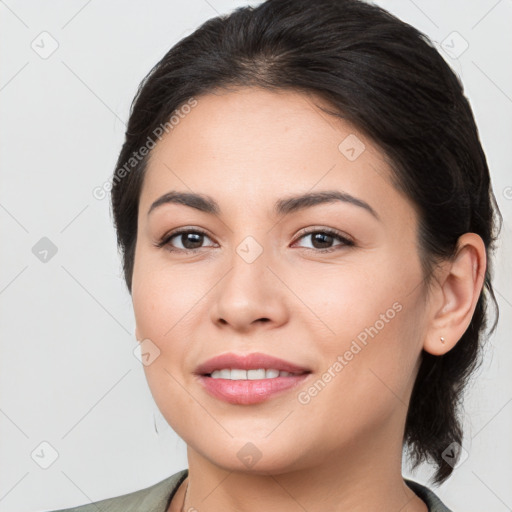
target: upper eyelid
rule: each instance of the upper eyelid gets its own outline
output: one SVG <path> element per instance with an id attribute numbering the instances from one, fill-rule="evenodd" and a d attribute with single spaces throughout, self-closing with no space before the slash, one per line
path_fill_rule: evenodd
<path id="1" fill-rule="evenodd" d="M 188 233 L 192 233 L 201 234 L 206 236 L 213 240 L 213 237 L 205 230 L 198 228 L 189 228 L 185 227 L 183 228 L 179 228 L 175 231 L 170 232 L 169 234 L 164 236 L 164 239 L 170 239 L 176 236 Z"/>
<path id="2" fill-rule="evenodd" d="M 316 227 L 314 226 L 310 228 L 304 228 L 299 231 L 296 238 L 300 238 L 303 236 L 311 234 L 318 232 L 331 232 L 337 236 L 347 239 L 352 241 L 352 237 L 337 229 L 333 228 L 321 227 Z"/>

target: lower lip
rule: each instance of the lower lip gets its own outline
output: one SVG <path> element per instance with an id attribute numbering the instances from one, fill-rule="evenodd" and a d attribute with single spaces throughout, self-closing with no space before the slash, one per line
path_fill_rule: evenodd
<path id="1" fill-rule="evenodd" d="M 216 379 L 206 376 L 199 376 L 199 381 L 212 396 L 232 404 L 243 405 L 259 403 L 264 401 L 286 390 L 293 388 L 303 382 L 310 374 L 308 373 L 295 376 L 282 377 L 278 377 L 270 379 L 246 380 L 232 380 L 220 378 Z"/>

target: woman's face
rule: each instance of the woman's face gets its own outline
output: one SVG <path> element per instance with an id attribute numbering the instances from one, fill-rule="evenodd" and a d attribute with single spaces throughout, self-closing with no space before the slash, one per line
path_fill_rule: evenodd
<path id="1" fill-rule="evenodd" d="M 147 380 L 156 403 L 169 424 L 187 443 L 192 454 L 226 469 L 279 472 L 321 464 L 329 457 L 338 458 L 383 445 L 400 451 L 407 404 L 417 370 L 425 332 L 425 302 L 421 268 L 416 241 L 417 216 L 411 203 L 389 183 L 389 169 L 375 145 L 350 125 L 317 109 L 312 96 L 289 92 L 274 93 L 254 88 L 197 97 L 197 105 L 153 148 L 140 199 L 132 294 L 138 340 L 142 342 Z M 269 381 L 261 381 L 262 374 L 251 372 L 254 382 L 222 381 L 196 374 L 199 365 L 216 356 L 230 353 L 241 355 L 260 353 L 282 359 L 310 372 L 300 377 L 277 377 L 286 389 L 265 395 Z M 195 194 L 216 203 L 219 212 L 211 213 L 180 202 L 163 202 L 149 211 L 153 203 L 169 192 Z M 295 196 L 336 192 L 341 198 L 324 201 L 291 201 Z M 222 397 L 209 391 L 206 382 L 221 385 Z M 169 237 L 178 227 L 192 233 Z M 239 389 L 253 386 L 253 394 L 237 394 Z M 168 244 L 156 247 L 163 238 Z"/>

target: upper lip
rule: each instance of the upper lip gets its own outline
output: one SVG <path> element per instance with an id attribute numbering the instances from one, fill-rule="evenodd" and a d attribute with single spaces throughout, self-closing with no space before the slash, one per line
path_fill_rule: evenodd
<path id="1" fill-rule="evenodd" d="M 232 353 L 222 354 L 212 358 L 199 365 L 195 370 L 196 374 L 204 375 L 211 374 L 214 370 L 231 369 L 242 369 L 246 370 L 257 369 L 275 369 L 281 371 L 286 371 L 292 373 L 309 373 L 310 370 L 279 358 L 262 353 L 253 353 L 243 355 Z"/>

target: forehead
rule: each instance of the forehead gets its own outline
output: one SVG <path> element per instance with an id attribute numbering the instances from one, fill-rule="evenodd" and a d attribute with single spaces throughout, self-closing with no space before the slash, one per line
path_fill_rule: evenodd
<path id="1" fill-rule="evenodd" d="M 352 134 L 360 139 L 364 138 L 357 130 L 346 121 L 323 112 L 318 106 L 333 109 L 324 101 L 315 95 L 286 90 L 270 91 L 264 89 L 247 87 L 227 91 L 219 90 L 200 96 L 196 100 L 197 104 L 185 115 L 181 115 L 179 121 L 162 140 L 156 153 L 164 150 L 163 146 L 172 147 L 179 145 L 183 152 L 200 149 L 210 155 L 235 156 L 242 153 L 247 159 L 247 152 L 260 145 L 259 157 L 263 157 L 267 153 L 275 157 L 278 152 L 283 154 L 286 158 L 291 158 L 290 149 L 297 153 L 303 144 L 311 150 L 316 144 L 325 150 L 328 145 L 335 155 L 339 150 L 338 146 L 345 136 Z M 374 150 L 373 145 L 367 140 L 367 149 Z"/>
<path id="2" fill-rule="evenodd" d="M 153 200 L 172 189 L 205 193 L 216 198 L 220 204 L 243 198 L 245 205 L 270 204 L 284 195 L 322 189 L 339 189 L 378 205 L 384 196 L 390 201 L 400 199 L 399 194 L 391 185 L 388 178 L 390 170 L 377 146 L 345 120 L 323 112 L 317 105 L 333 109 L 318 97 L 290 91 L 273 92 L 257 88 L 244 88 L 233 91 L 217 91 L 196 98 L 197 103 L 157 144 L 151 153 L 141 196 L 141 209 L 148 209 Z"/>

